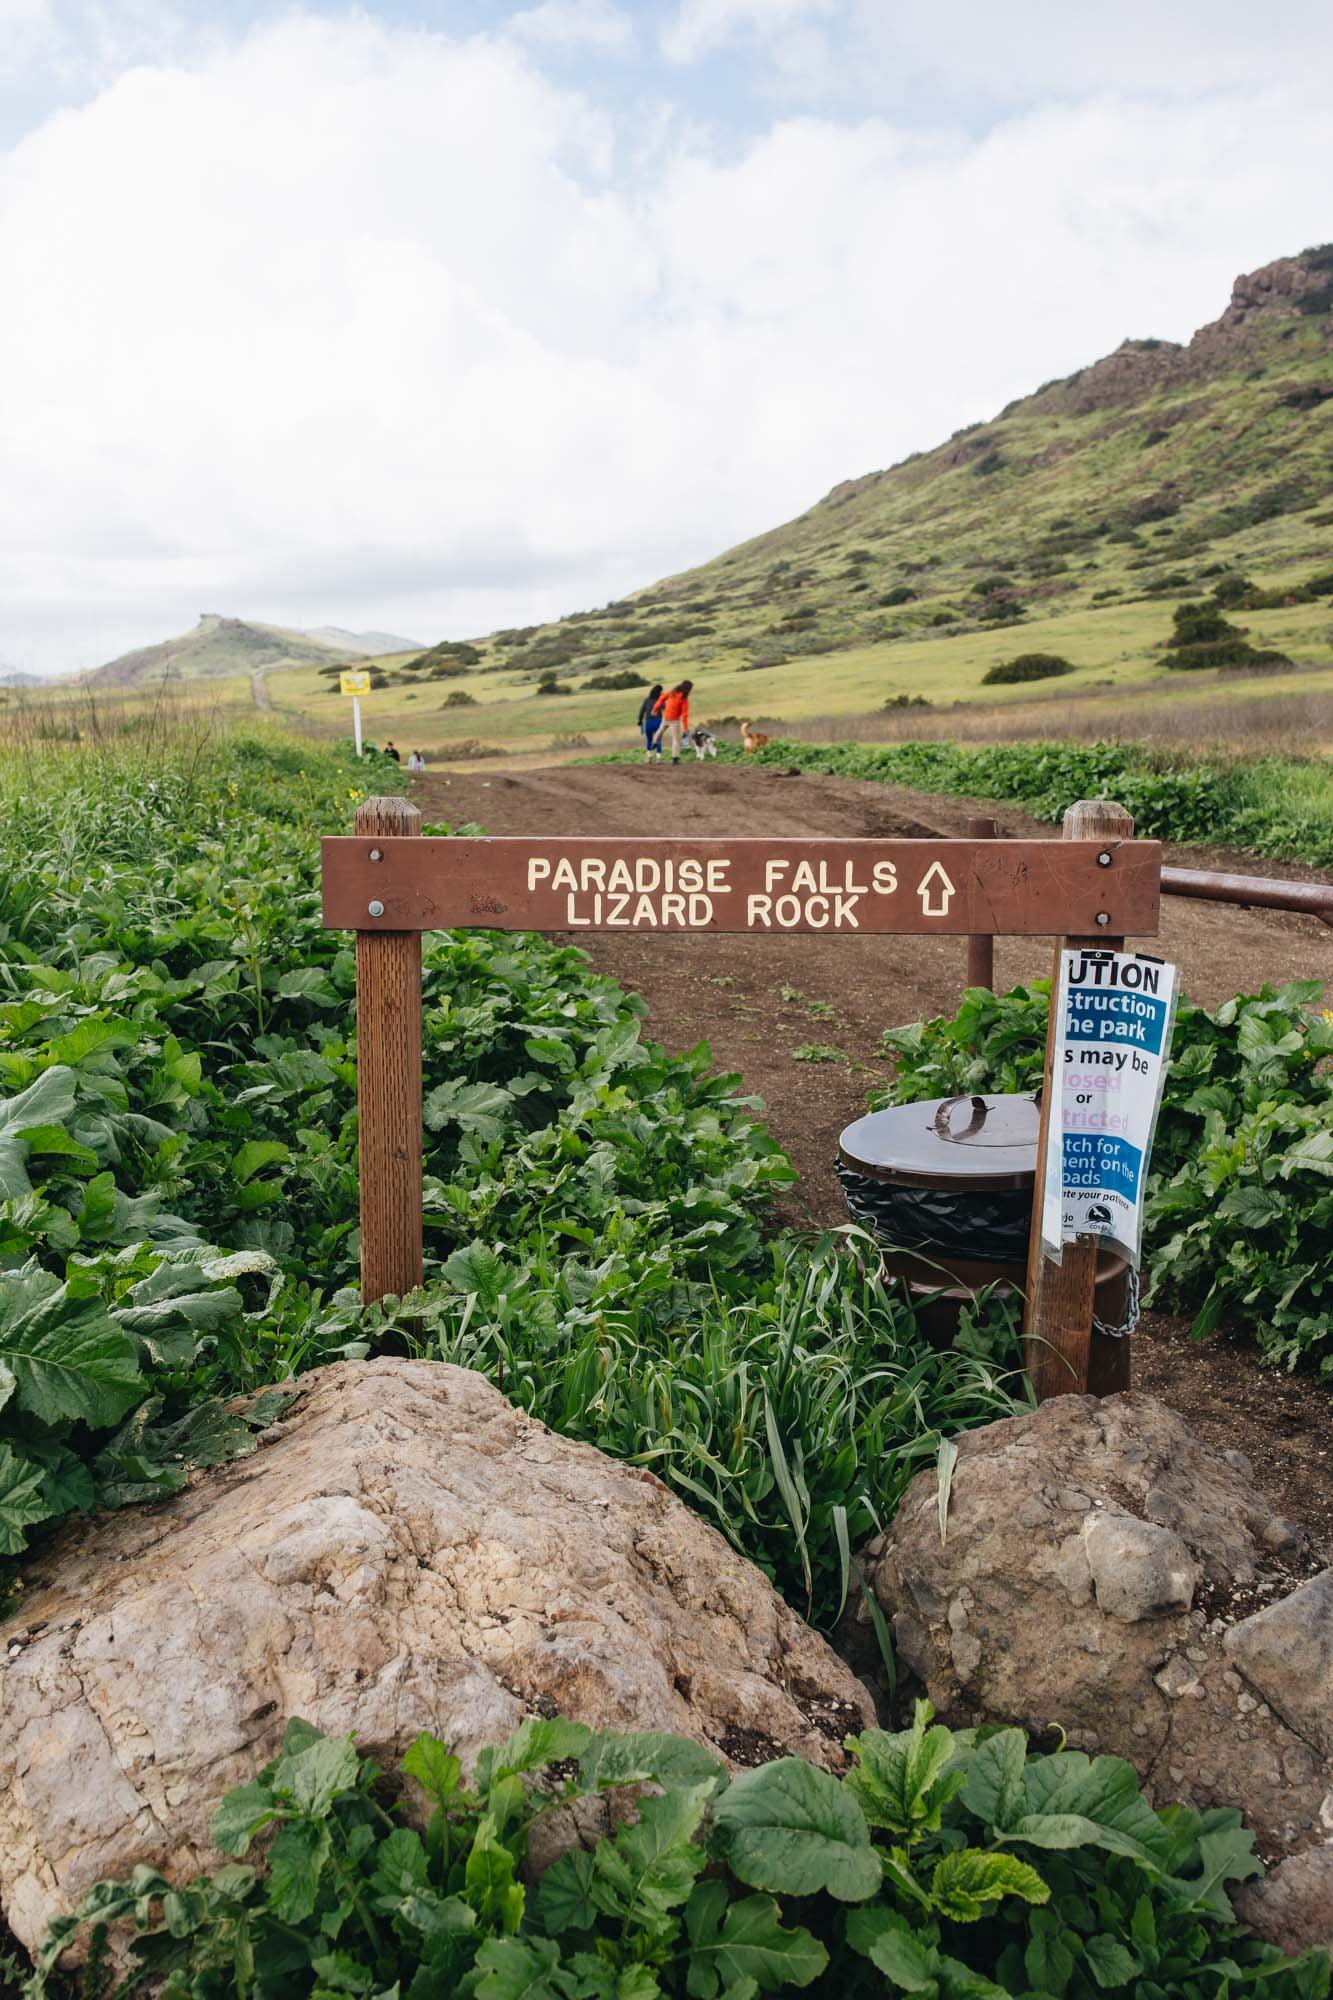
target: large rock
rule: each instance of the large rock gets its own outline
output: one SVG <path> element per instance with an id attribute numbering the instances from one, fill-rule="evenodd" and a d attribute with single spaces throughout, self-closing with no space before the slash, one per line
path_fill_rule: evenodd
<path id="1" fill-rule="evenodd" d="M 1241 1885 L 1232 1898 L 1238 1914 L 1260 1934 L 1293 1956 L 1320 1944 L 1333 1953 L 1333 1847 L 1323 1846 L 1285 1859 L 1262 1878 Z"/>
<path id="2" fill-rule="evenodd" d="M 1326 1757 L 1333 1758 L 1333 1569 L 1329 1569 L 1296 1591 L 1235 1625 L 1225 1636 L 1225 1651 L 1235 1665 L 1291 1726 L 1317 1746 Z"/>
<path id="3" fill-rule="evenodd" d="M 258 1456 L 210 1476 L 159 1509 L 113 1515 L 56 1544 L 17 1621 L 0 1634 L 8 1655 L 0 1672 L 0 1900 L 13 1930 L 28 1946 L 97 1879 L 145 1862 L 182 1877 L 211 1861 L 207 1825 L 216 1797 L 271 1756 L 292 1714 L 391 1756 L 428 1728 L 469 1760 L 531 1713 L 563 1713 L 594 1726 L 677 1730 L 745 1763 L 792 1751 L 839 1769 L 844 1735 L 874 1719 L 867 1691 L 757 1572 L 648 1473 L 627 1468 L 522 1416 L 479 1375 L 438 1363 L 389 1360 L 332 1366 L 302 1379 L 298 1401 Z"/>
<path id="4" fill-rule="evenodd" d="M 1297 1532 L 1259 1497 L 1238 1454 L 1224 1458 L 1199 1441 L 1180 1417 L 1147 1394 L 1063 1398 L 961 1437 L 943 1539 L 934 1471 L 917 1476 L 889 1530 L 866 1550 L 861 1567 L 892 1624 L 898 1649 L 945 1718 L 960 1724 L 991 1720 L 1062 1726 L 1077 1747 L 1114 1752 L 1133 1762 L 1155 1799 L 1243 1806 L 1269 1853 L 1295 1850 L 1333 1835 L 1330 1577 L 1290 1592 L 1310 1571 Z"/>

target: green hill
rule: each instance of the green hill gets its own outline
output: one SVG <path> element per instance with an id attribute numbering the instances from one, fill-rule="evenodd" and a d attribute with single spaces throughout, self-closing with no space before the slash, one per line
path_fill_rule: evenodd
<path id="1" fill-rule="evenodd" d="M 1324 563 L 1333 549 L 1333 255 L 1333 245 L 1238 279 L 1227 311 L 1185 345 L 1132 339 L 1107 358 L 1014 404 L 925 454 L 840 484 L 807 513 L 693 570 L 657 583 L 626 602 L 528 634 L 496 635 L 488 651 L 516 669 L 597 670 L 627 662 L 682 663 L 741 651 L 752 666 L 965 627 L 1041 620 L 1056 612 L 1148 595 L 1176 598 L 1208 588 L 1221 569 L 1287 571 Z"/>
<path id="2" fill-rule="evenodd" d="M 126 654 L 93 671 L 90 680 L 124 687 L 155 681 L 221 677 L 276 667 L 323 666 L 339 660 L 362 659 L 385 651 L 409 648 L 412 643 L 383 633 L 358 634 L 327 627 L 308 632 L 277 627 L 206 613 L 191 632 Z"/>

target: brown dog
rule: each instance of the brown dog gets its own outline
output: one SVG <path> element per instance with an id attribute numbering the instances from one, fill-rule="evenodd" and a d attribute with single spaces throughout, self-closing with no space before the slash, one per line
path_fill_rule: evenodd
<path id="1" fill-rule="evenodd" d="M 752 754 L 771 743 L 771 738 L 767 733 L 753 730 L 748 722 L 743 722 L 740 724 L 743 750 L 745 754 Z"/>

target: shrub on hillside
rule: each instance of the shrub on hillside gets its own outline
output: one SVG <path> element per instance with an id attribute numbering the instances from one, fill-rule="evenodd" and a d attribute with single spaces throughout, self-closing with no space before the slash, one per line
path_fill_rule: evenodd
<path id="1" fill-rule="evenodd" d="M 1042 652 L 1029 652 L 993 666 L 982 676 L 982 685 L 1011 684 L 1064 675 L 1075 671 L 1073 664 L 1061 656 Z"/>
<path id="2" fill-rule="evenodd" d="M 612 691 L 650 685 L 649 678 L 634 668 L 592 675 L 583 685 L 584 691 Z"/>
<path id="3" fill-rule="evenodd" d="M 1166 643 L 1173 656 L 1168 663 L 1173 669 L 1190 670 L 1238 667 L 1278 667 L 1292 664 L 1285 655 L 1270 649 L 1258 650 L 1251 646 L 1242 630 L 1225 619 L 1215 604 L 1197 601 L 1179 605 L 1173 615 L 1174 632 Z"/>
<path id="4" fill-rule="evenodd" d="M 459 673 L 481 662 L 482 652 L 475 646 L 466 642 L 441 641 L 435 646 L 405 662 L 404 672 L 426 671 L 434 678 L 434 671 L 441 668 L 450 673 Z"/>
<path id="5" fill-rule="evenodd" d="M 1276 650 L 1254 648 L 1243 639 L 1185 646 L 1172 655 L 1168 663 L 1172 670 L 1189 670 L 1243 668 L 1249 669 L 1262 668 L 1272 669 L 1289 667 L 1292 663 L 1289 657 Z"/>
<path id="6" fill-rule="evenodd" d="M 534 691 L 537 696 L 568 695 L 574 693 L 570 684 L 559 682 L 553 673 L 547 673 L 540 678 Z"/>
<path id="7" fill-rule="evenodd" d="M 443 708 L 450 708 L 477 705 L 477 698 L 467 691 L 460 689 L 454 689 L 446 696 L 442 704 Z"/>
<path id="8" fill-rule="evenodd" d="M 886 608 L 916 601 L 917 593 L 907 586 L 900 584 L 894 586 L 877 599 L 879 606 Z"/>
<path id="9" fill-rule="evenodd" d="M 1191 601 L 1179 605 L 1173 614 L 1173 632 L 1166 642 L 1171 649 L 1244 640 L 1244 634 L 1226 619 L 1215 605 L 1200 601 Z"/>

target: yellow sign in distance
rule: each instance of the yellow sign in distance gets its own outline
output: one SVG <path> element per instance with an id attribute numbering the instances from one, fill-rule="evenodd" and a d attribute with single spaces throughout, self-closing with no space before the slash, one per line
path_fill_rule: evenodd
<path id="1" fill-rule="evenodd" d="M 371 679 L 369 671 L 345 671 L 340 674 L 340 693 L 344 696 L 358 696 L 367 695 L 371 690 Z"/>

